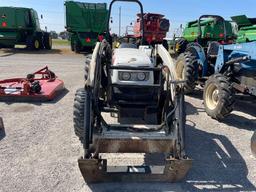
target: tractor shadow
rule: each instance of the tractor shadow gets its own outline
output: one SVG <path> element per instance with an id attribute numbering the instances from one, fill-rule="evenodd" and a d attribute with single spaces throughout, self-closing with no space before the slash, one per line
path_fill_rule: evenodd
<path id="1" fill-rule="evenodd" d="M 91 190 L 97 192 L 106 191 L 104 192 L 125 191 L 160 191 L 231 191 L 255 191 L 256 189 L 254 185 L 247 179 L 248 171 L 244 160 L 239 153 L 228 139 L 227 137 L 206 132 L 197 129 L 193 126 L 187 125 L 187 150 L 188 154 L 193 160 L 193 165 L 187 177 L 183 182 L 171 184 L 172 183 L 119 183 L 97 184 L 93 184 L 89 185 Z"/>
<path id="2" fill-rule="evenodd" d="M 233 145 L 232 143 L 226 136 L 210 133 L 197 129 L 194 124 L 190 122 L 191 125 L 187 125 L 186 130 L 186 135 L 187 141 L 186 143 L 188 156 L 193 159 L 193 165 L 187 177 L 186 181 L 183 182 L 186 191 L 194 191 L 196 186 L 198 191 L 217 191 L 255 191 L 256 187 L 247 179 L 248 171 L 245 161 L 243 158 Z"/>
<path id="3" fill-rule="evenodd" d="M 6 136 L 4 124 L 3 120 L 0 116 L 0 141 Z"/>
<path id="4" fill-rule="evenodd" d="M 0 129 L 0 141 L 5 138 L 6 134 L 5 132 L 5 128 L 1 128 L 3 129 Z"/>
<path id="5" fill-rule="evenodd" d="M 234 110 L 231 114 L 221 121 L 221 123 L 227 124 L 227 125 L 235 127 L 239 129 L 243 129 L 251 131 L 254 131 L 256 126 L 256 110 L 255 111 L 256 105 L 256 97 L 254 97 L 247 95 L 236 95 L 235 98 L 235 103 Z M 186 102 L 187 114 L 188 115 L 199 115 L 199 113 L 205 112 L 204 106 L 200 107 L 196 107 L 191 104 L 192 103 Z M 188 95 L 188 96 L 193 98 L 198 99 L 203 102 L 203 91 L 202 89 L 198 89 L 192 94 Z M 249 118 L 242 114 L 241 115 L 236 112 L 241 112 L 252 116 L 255 117 L 255 118 Z"/>
<path id="6" fill-rule="evenodd" d="M 231 141 L 225 136 L 206 132 L 196 128 L 196 124 L 192 122 L 188 122 L 186 126 L 186 150 L 188 155 L 193 161 L 192 168 L 185 179 L 182 182 L 174 183 L 153 182 L 149 183 L 111 183 L 89 184 L 88 185 L 91 190 L 95 192 L 113 192 L 121 191 L 132 192 L 147 191 L 151 192 L 174 191 L 255 191 L 256 187 L 247 179 L 248 171 L 245 160 L 243 158 L 233 145 Z"/>
<path id="7" fill-rule="evenodd" d="M 256 109 L 255 111 L 256 105 L 255 101 L 256 101 L 255 97 L 247 96 L 236 96 L 236 101 L 234 111 L 238 111 L 252 116 L 255 117 L 255 118 L 246 117 L 246 116 L 242 114 L 232 113 L 226 118 L 225 118 L 222 122 L 230 126 L 233 126 L 239 129 L 244 129 L 250 131 L 254 131 L 256 126 Z"/>
<path id="8" fill-rule="evenodd" d="M 189 102 L 185 101 L 186 111 L 186 115 L 199 115 L 201 113 L 205 113 L 205 111 L 204 107 L 196 107 Z"/>
<path id="9" fill-rule="evenodd" d="M 51 50 L 40 50 L 36 51 L 30 50 L 26 48 L 14 48 L 12 49 L 1 49 L 0 52 L 1 50 L 0 55 L 0 57 L 7 57 L 17 54 L 28 54 L 32 55 L 43 54 L 60 54 L 58 55 L 64 54 L 69 51 L 65 49 L 54 48 Z"/>

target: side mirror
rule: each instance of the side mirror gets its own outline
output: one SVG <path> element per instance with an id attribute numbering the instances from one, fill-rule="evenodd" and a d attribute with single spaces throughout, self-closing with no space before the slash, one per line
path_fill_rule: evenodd
<path id="1" fill-rule="evenodd" d="M 43 15 L 41 13 L 41 19 L 43 19 Z"/>

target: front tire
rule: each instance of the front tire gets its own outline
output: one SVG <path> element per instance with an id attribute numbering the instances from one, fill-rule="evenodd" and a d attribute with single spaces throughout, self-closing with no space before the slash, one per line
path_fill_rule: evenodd
<path id="1" fill-rule="evenodd" d="M 84 76 L 85 82 L 88 78 L 89 74 L 89 69 L 91 61 L 92 56 L 90 55 L 86 57 L 84 71 Z"/>
<path id="2" fill-rule="evenodd" d="M 206 83 L 204 90 L 203 99 L 204 97 L 204 103 L 205 109 L 207 114 L 214 119 L 218 120 L 222 120 L 223 119 L 232 112 L 234 104 L 233 89 L 231 84 L 228 79 L 224 75 L 220 74 L 217 74 L 210 76 Z"/>
<path id="3" fill-rule="evenodd" d="M 73 120 L 74 124 L 74 128 L 75 134 L 79 137 L 80 141 L 84 144 L 84 148 L 88 150 L 92 139 L 92 132 L 93 118 L 92 103 L 91 94 L 89 90 L 84 90 L 86 89 L 82 88 L 76 91 L 74 103 Z"/>

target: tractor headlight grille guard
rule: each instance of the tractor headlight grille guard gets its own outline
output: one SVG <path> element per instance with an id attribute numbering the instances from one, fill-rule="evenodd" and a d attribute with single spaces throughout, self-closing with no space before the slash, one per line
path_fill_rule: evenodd
<path id="1" fill-rule="evenodd" d="M 123 71 L 119 71 L 118 74 L 119 80 L 122 81 L 147 81 L 149 80 L 150 72 L 139 72 Z"/>

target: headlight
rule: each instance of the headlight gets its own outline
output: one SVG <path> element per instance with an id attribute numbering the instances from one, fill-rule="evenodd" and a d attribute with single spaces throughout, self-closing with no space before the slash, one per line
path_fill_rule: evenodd
<path id="1" fill-rule="evenodd" d="M 144 81 L 146 78 L 146 74 L 142 72 L 138 72 L 140 73 L 137 73 L 137 77 L 139 81 Z"/>
<path id="2" fill-rule="evenodd" d="M 137 72 L 119 71 L 118 74 L 119 80 L 122 81 L 148 81 L 149 79 L 149 72 Z"/>
<path id="3" fill-rule="evenodd" d="M 122 72 L 121 75 L 121 79 L 125 81 L 127 81 L 131 79 L 131 74 L 128 72 Z"/>

